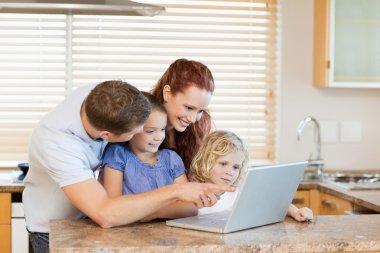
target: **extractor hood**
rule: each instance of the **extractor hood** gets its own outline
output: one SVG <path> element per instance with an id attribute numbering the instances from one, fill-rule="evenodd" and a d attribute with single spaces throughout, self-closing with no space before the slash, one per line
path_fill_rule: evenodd
<path id="1" fill-rule="evenodd" d="M 72 14 L 95 15 L 118 15 L 141 16 L 154 16 L 165 11 L 165 8 L 160 6 L 139 3 L 128 0 L 0 0 L 0 12 L 5 13 L 27 13 L 50 14 Z"/>

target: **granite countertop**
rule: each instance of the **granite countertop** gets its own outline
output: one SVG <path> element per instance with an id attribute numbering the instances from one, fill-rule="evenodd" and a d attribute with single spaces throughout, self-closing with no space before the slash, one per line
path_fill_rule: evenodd
<path id="1" fill-rule="evenodd" d="M 50 253 L 114 252 L 122 253 L 129 252 L 159 253 L 164 252 L 295 252 L 301 252 L 376 251 L 380 251 L 380 214 L 354 216 L 353 215 L 317 216 L 312 223 L 299 223 L 289 218 L 283 222 L 224 235 L 219 234 L 172 227 L 166 226 L 164 222 L 154 222 L 143 224 L 133 224 L 110 229 L 103 229 L 90 220 L 51 220 L 50 247 Z"/>

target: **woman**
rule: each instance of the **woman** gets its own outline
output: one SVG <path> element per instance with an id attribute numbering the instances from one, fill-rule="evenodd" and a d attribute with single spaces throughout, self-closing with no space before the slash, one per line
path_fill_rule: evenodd
<path id="1" fill-rule="evenodd" d="M 211 118 L 207 110 L 209 104 L 214 90 L 214 80 L 210 70 L 202 63 L 185 59 L 179 59 L 172 63 L 152 90 L 152 94 L 156 96 L 164 105 L 168 114 L 168 124 L 165 131 L 167 135 L 161 148 L 169 148 L 175 150 L 183 160 L 186 168 L 189 168 L 192 159 L 204 140 L 212 130 L 212 123 Z"/>

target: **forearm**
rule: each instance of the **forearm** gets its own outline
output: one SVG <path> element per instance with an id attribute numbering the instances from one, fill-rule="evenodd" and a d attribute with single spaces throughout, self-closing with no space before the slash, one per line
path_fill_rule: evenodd
<path id="1" fill-rule="evenodd" d="M 144 222 L 146 222 L 154 219 L 163 218 L 173 219 L 186 217 L 198 215 L 198 209 L 193 203 L 178 201 L 174 203 L 164 207 L 150 215 L 139 221 Z"/>
<path id="2" fill-rule="evenodd" d="M 166 206 L 174 203 L 180 200 L 188 203 L 192 203 L 199 208 L 206 206 L 211 206 L 216 203 L 217 199 L 215 193 L 221 191 L 233 191 L 234 187 L 224 186 L 219 186 L 214 184 L 198 183 L 172 184 L 149 192 L 132 195 L 126 195 L 110 198 L 99 182 L 94 179 L 90 179 L 81 182 L 63 187 L 63 191 L 71 203 L 102 227 L 106 228 L 116 226 L 127 224 L 141 220 Z"/>
<path id="3" fill-rule="evenodd" d="M 101 220 L 105 220 L 107 225 L 101 227 L 112 227 L 132 223 L 143 219 L 152 215 L 159 210 L 167 206 L 176 202 L 177 198 L 173 187 L 168 186 L 152 191 L 148 192 L 139 194 L 128 195 L 124 195 L 116 198 L 108 198 L 100 210 L 99 214 Z"/>
<path id="4" fill-rule="evenodd" d="M 294 218 L 294 216 L 295 218 L 298 210 L 298 209 L 295 205 L 291 204 L 288 209 L 287 215 Z"/>

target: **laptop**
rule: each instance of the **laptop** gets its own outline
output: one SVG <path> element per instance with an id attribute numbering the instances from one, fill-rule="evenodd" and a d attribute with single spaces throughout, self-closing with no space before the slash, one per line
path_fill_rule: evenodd
<path id="1" fill-rule="evenodd" d="M 308 162 L 301 162 L 271 165 L 272 166 L 252 167 L 248 168 L 247 174 L 239 188 L 239 192 L 231 209 L 227 211 L 211 213 L 166 221 L 166 224 L 169 226 L 220 233 L 228 233 L 283 221 L 307 166 Z"/>

